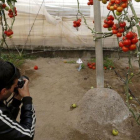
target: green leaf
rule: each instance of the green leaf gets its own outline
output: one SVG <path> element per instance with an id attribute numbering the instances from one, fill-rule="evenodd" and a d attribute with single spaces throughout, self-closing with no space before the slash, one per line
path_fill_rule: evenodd
<path id="1" fill-rule="evenodd" d="M 1 1 L 4 3 L 5 3 L 5 0 L 0 0 Z"/>
<path id="2" fill-rule="evenodd" d="M 9 1 L 10 3 L 15 2 L 17 2 L 17 0 L 7 0 L 7 4 Z"/>

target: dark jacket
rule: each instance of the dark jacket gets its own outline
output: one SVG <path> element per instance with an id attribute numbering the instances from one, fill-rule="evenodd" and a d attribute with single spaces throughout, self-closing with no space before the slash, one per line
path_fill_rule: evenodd
<path id="1" fill-rule="evenodd" d="M 16 99 L 13 99 L 12 103 L 7 107 L 1 100 L 0 103 L 0 140 L 33 140 L 34 135 L 35 131 L 35 121 L 36 123 L 35 112 L 32 103 L 32 98 L 30 97 L 24 97 L 22 101 L 23 104 L 21 108 L 20 121 L 21 122 L 17 122 L 16 119 L 19 112 L 19 107 L 21 103 L 22 102 Z"/>

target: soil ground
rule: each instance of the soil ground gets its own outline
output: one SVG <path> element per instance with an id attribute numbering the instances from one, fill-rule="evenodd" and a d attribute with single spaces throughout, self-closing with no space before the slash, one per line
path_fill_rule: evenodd
<path id="1" fill-rule="evenodd" d="M 35 60 L 28 60 L 22 65 L 21 69 L 22 73 L 30 78 L 30 92 L 33 99 L 37 119 L 36 128 L 35 140 L 89 140 L 86 134 L 82 134 L 75 130 L 73 130 L 73 125 L 71 121 L 72 119 L 70 107 L 72 103 L 77 103 L 92 86 L 96 88 L 96 70 L 88 69 L 87 64 L 88 60 L 82 59 L 84 64 L 85 64 L 85 68 L 80 71 L 77 70 L 79 66 L 78 64 L 68 63 L 64 63 L 64 60 L 68 62 L 73 60 L 76 61 L 76 59 L 49 58 L 39 58 Z M 124 84 L 120 77 L 115 74 L 114 70 L 105 70 L 105 87 L 108 88 L 110 87 L 117 92 L 123 99 L 125 103 L 126 99 L 124 88 Z M 137 125 L 132 116 L 127 121 L 128 126 L 132 127 L 126 127 L 131 135 L 130 140 L 140 140 L 140 126 Z M 128 62 L 127 57 L 119 60 L 113 59 L 115 67 L 115 71 L 123 78 L 124 78 L 128 70 L 126 67 L 128 67 Z M 140 98 L 140 85 L 139 87 L 140 81 L 140 75 L 136 75 L 132 80 L 132 84 L 130 84 L 130 88 L 132 92 L 135 97 Z M 136 112 L 140 110 L 140 105 L 133 97 L 133 100 L 130 100 L 130 104 L 135 107 Z M 137 63 L 134 58 L 133 63 L 134 73 L 138 73 L 138 67 Z M 35 64 L 40 68 L 36 72 L 33 68 Z M 117 140 L 125 140 L 125 138 L 120 138 Z M 107 130 L 111 132 L 113 130 Z"/>

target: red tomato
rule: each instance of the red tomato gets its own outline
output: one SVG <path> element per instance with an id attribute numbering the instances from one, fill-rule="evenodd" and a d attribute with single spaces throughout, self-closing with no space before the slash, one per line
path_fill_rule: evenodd
<path id="1" fill-rule="evenodd" d="M 108 24 L 108 19 L 107 21 L 105 18 L 104 23 Z"/>
<path id="2" fill-rule="evenodd" d="M 132 39 L 134 36 L 135 35 L 131 32 L 128 32 L 126 35 L 127 40 L 128 39 Z"/>
<path id="3" fill-rule="evenodd" d="M 34 68 L 34 70 L 38 70 L 38 66 L 35 65 Z"/>
<path id="4" fill-rule="evenodd" d="M 119 47 L 124 47 L 123 42 L 119 42 Z"/>
<path id="5" fill-rule="evenodd" d="M 113 30 L 117 30 L 118 28 L 118 24 L 114 24 L 113 26 Z"/>
<path id="6" fill-rule="evenodd" d="M 112 30 L 113 35 L 114 34 L 117 34 L 119 32 L 116 30 Z"/>
<path id="7" fill-rule="evenodd" d="M 111 20 L 108 20 L 107 24 L 111 26 L 115 23 Z"/>
<path id="8" fill-rule="evenodd" d="M 117 37 L 121 37 L 122 35 L 122 33 L 117 33 Z"/>
<path id="9" fill-rule="evenodd" d="M 125 40 L 126 40 L 126 37 L 124 35 L 122 39 Z"/>
<path id="10" fill-rule="evenodd" d="M 110 16 L 111 20 L 114 20 L 114 18 L 111 14 Z"/>
<path id="11" fill-rule="evenodd" d="M 92 65 L 95 66 L 97 64 L 93 62 Z"/>
<path id="12" fill-rule="evenodd" d="M 107 68 L 108 67 L 104 67 L 105 71 Z"/>
<path id="13" fill-rule="evenodd" d="M 73 24 L 73 27 L 77 27 L 77 24 Z"/>
<path id="14" fill-rule="evenodd" d="M 121 33 L 123 33 L 124 32 L 124 28 L 121 27 L 117 30 Z"/>
<path id="15" fill-rule="evenodd" d="M 76 21 L 73 21 L 73 24 L 76 24 Z"/>
<path id="16" fill-rule="evenodd" d="M 110 15 L 106 18 L 109 20 L 114 20 L 114 17 L 111 15 Z"/>
<path id="17" fill-rule="evenodd" d="M 90 64 L 89 68 L 92 69 L 92 66 Z"/>
<path id="18" fill-rule="evenodd" d="M 117 30 L 117 29 L 113 24 L 112 30 Z"/>
<path id="19" fill-rule="evenodd" d="M 77 28 L 78 27 L 81 25 L 80 21 L 76 21 Z"/>
<path id="20" fill-rule="evenodd" d="M 118 12 L 122 12 L 123 11 L 123 7 L 119 6 L 117 9 Z"/>
<path id="21" fill-rule="evenodd" d="M 2 3 L 2 8 L 5 8 L 6 6 L 5 2 L 3 5 Z"/>
<path id="22" fill-rule="evenodd" d="M 138 42 L 138 38 L 136 37 L 134 38 L 130 41 L 134 44 L 136 44 Z"/>
<path id="23" fill-rule="evenodd" d="M 115 0 L 112 0 L 110 1 L 112 5 L 113 4 L 115 3 Z"/>
<path id="24" fill-rule="evenodd" d="M 114 4 L 114 10 L 117 10 L 118 6 L 117 4 Z"/>
<path id="25" fill-rule="evenodd" d="M 116 5 L 117 4 L 120 4 L 122 2 L 119 0 L 115 0 Z"/>
<path id="26" fill-rule="evenodd" d="M 104 24 L 103 26 L 104 28 L 108 28 L 110 26 L 108 24 Z"/>
<path id="27" fill-rule="evenodd" d="M 135 50 L 136 49 L 136 45 L 134 44 L 133 44 L 128 48 L 131 50 Z"/>
<path id="28" fill-rule="evenodd" d="M 131 45 L 131 40 L 127 39 L 123 41 L 124 46 L 127 46 Z"/>
<path id="29" fill-rule="evenodd" d="M 122 49 L 124 52 L 128 52 L 129 50 L 129 48 L 127 47 L 122 47 Z"/>
<path id="30" fill-rule="evenodd" d="M 120 22 L 120 27 L 125 27 L 126 25 L 126 23 L 124 22 Z"/>
<path id="31" fill-rule="evenodd" d="M 127 2 L 129 0 L 120 0 L 123 2 Z"/>
<path id="32" fill-rule="evenodd" d="M 91 65 L 89 64 L 91 63 L 87 63 L 87 66 Z"/>
<path id="33" fill-rule="evenodd" d="M 127 3 L 122 3 L 121 7 L 125 8 L 129 5 Z"/>
<path id="34" fill-rule="evenodd" d="M 77 20 L 81 22 L 81 19 L 79 19 Z"/>
<path id="35" fill-rule="evenodd" d="M 110 5 L 109 6 L 108 4 L 107 9 L 110 10 Z"/>
<path id="36" fill-rule="evenodd" d="M 90 1 L 86 4 L 89 5 L 90 5 Z"/>
<path id="37" fill-rule="evenodd" d="M 137 37 L 138 36 L 137 33 L 133 32 L 134 37 Z"/>
<path id="38" fill-rule="evenodd" d="M 94 67 L 93 65 L 92 69 L 96 69 L 95 65 Z"/>

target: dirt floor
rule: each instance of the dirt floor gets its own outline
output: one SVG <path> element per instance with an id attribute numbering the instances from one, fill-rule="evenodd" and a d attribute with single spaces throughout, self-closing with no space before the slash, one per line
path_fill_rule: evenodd
<path id="1" fill-rule="evenodd" d="M 37 119 L 36 128 L 35 140 L 90 140 L 86 134 L 82 134 L 75 130 L 73 130 L 73 125 L 72 121 L 77 121 L 72 119 L 72 112 L 70 109 L 71 104 L 77 103 L 92 86 L 96 88 L 96 70 L 89 69 L 87 66 L 87 60 L 82 59 L 86 67 L 80 71 L 77 70 L 79 66 L 78 64 L 68 63 L 63 62 L 66 61 L 78 60 L 76 59 L 49 58 L 48 58 L 39 58 L 35 60 L 27 60 L 21 68 L 22 74 L 27 75 L 30 79 L 30 92 L 33 99 Z M 114 90 L 118 92 L 118 93 L 123 99 L 125 103 L 126 97 L 124 93 L 124 85 L 120 78 L 115 74 L 114 70 L 105 70 L 105 87 L 110 87 Z M 140 126 L 137 125 L 134 119 L 130 117 L 127 122 L 128 126 L 126 128 L 130 132 L 130 136 L 129 140 L 140 140 Z M 128 67 L 128 60 L 125 58 L 118 60 L 114 58 L 115 69 L 120 76 L 124 77 L 127 71 L 126 67 Z M 133 94 L 138 98 L 140 98 L 140 79 L 138 75 L 133 78 L 130 88 Z M 129 102 L 135 107 L 138 112 L 140 109 L 140 104 L 134 99 Z M 134 73 L 138 72 L 138 66 L 136 61 L 133 61 L 134 67 Z M 36 72 L 33 68 L 35 64 L 40 68 Z M 117 140 L 125 140 L 125 137 L 119 138 Z M 111 140 L 117 139 L 117 138 L 112 136 Z M 110 132 L 110 136 L 112 130 L 108 128 Z"/>

